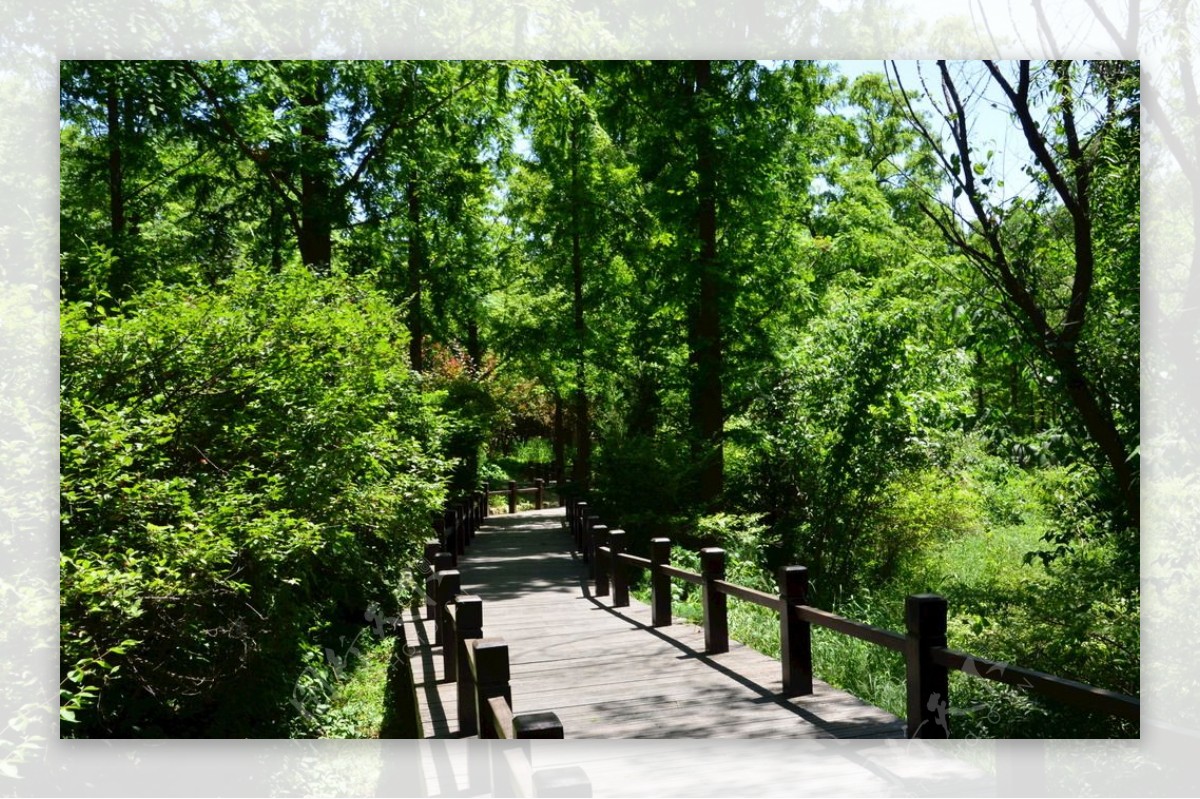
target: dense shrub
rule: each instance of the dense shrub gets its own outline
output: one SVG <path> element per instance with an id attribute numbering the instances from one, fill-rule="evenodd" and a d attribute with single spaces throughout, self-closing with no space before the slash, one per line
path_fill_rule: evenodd
<path id="1" fill-rule="evenodd" d="M 61 643 L 64 735 L 276 735 L 293 711 L 288 699 L 335 623 L 361 619 L 370 602 L 395 608 L 405 567 L 412 567 L 433 510 L 441 501 L 447 464 L 438 457 L 440 429 L 406 367 L 406 335 L 393 307 L 361 283 L 292 269 L 274 275 L 246 269 L 214 289 L 157 287 L 139 295 L 112 317 L 84 302 L 61 307 Z"/>

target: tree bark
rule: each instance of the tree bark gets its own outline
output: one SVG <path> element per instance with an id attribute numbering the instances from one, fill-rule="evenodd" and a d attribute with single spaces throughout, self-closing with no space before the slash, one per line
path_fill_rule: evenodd
<path id="1" fill-rule="evenodd" d="M 720 276 L 717 255 L 716 171 L 714 142 L 702 100 L 711 94 L 711 65 L 709 61 L 695 61 L 694 66 L 695 80 L 692 106 L 697 158 L 696 164 L 698 201 L 695 222 L 700 248 L 696 269 L 697 301 L 690 359 L 694 366 L 691 403 L 692 423 L 698 447 L 699 465 L 698 501 L 711 512 L 718 510 L 723 489 L 723 427 L 724 419 L 722 373 L 723 369 L 722 324 L 720 309 Z"/>
<path id="2" fill-rule="evenodd" d="M 407 184 L 409 235 L 407 290 L 408 305 L 407 324 L 410 336 L 410 357 L 412 368 L 418 372 L 423 371 L 423 334 L 422 297 L 422 283 L 425 266 L 424 243 L 422 225 L 422 204 L 420 192 L 415 178 L 411 178 Z"/>
<path id="3" fill-rule="evenodd" d="M 328 126 L 328 113 L 325 108 L 324 85 L 318 81 L 314 90 L 304 92 L 298 100 L 305 113 L 301 127 L 301 177 L 299 246 L 303 262 L 315 271 L 323 273 L 328 271 L 332 258 L 332 223 L 330 211 L 330 187 L 323 166 L 327 158 Z"/>
<path id="4" fill-rule="evenodd" d="M 114 300 L 125 297 L 128 281 L 128 272 L 126 240 L 126 212 L 123 175 L 122 124 L 120 110 L 120 95 L 116 75 L 109 78 L 105 100 L 107 120 L 108 166 L 110 210 L 110 231 L 113 262 L 108 278 L 108 291 Z"/>
<path id="5" fill-rule="evenodd" d="M 569 144 L 571 177 L 570 219 L 573 302 L 573 322 L 576 344 L 575 430 L 576 434 L 576 450 L 573 468 L 573 478 L 580 490 L 586 491 L 590 485 L 591 469 L 591 437 L 586 376 L 586 344 L 587 330 L 584 317 L 582 236 L 581 227 L 581 205 L 583 201 L 579 167 L 580 157 L 580 121 L 577 113 L 572 119 Z"/>
<path id="6" fill-rule="evenodd" d="M 553 478 L 559 485 L 564 481 L 565 443 L 566 434 L 565 432 L 563 400 L 557 389 L 554 394 L 553 441 Z"/>

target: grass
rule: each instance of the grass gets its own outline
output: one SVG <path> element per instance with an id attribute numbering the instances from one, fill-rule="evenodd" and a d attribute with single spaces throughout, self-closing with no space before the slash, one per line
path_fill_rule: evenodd
<path id="1" fill-rule="evenodd" d="M 354 739 L 359 738 L 420 738 L 420 724 L 416 714 L 415 696 L 406 658 L 399 650 L 403 641 L 397 637 L 377 638 L 364 636 L 356 643 L 355 658 L 347 658 L 346 667 L 335 687 L 332 698 L 320 724 L 322 738 Z"/>
<path id="2" fill-rule="evenodd" d="M 989 531 L 977 530 L 940 543 L 887 584 L 873 590 L 862 590 L 831 609 L 846 617 L 902 633 L 905 595 L 929 591 L 961 596 L 1005 593 L 1049 579 L 1042 568 L 1023 564 L 1024 554 L 1038 547 L 1043 528 L 1039 523 L 999 526 Z M 906 713 L 905 663 L 901 654 L 816 626 L 811 633 L 815 677 L 903 718 Z M 995 683 L 955 672 L 951 673 L 952 729 L 956 737 L 1036 737 L 1054 732 L 1058 712 L 1032 696 Z M 730 597 L 728 619 L 731 638 L 775 659 L 780 657 L 779 621 L 776 612 Z M 699 588 L 673 581 L 673 614 L 678 621 L 702 623 Z M 730 560 L 729 581 L 774 593 L 773 576 L 752 564 Z M 971 650 L 973 616 L 963 607 L 957 616 L 951 603 L 950 645 Z M 672 565 L 698 572 L 697 554 L 673 547 Z M 649 583 L 643 582 L 631 589 L 641 601 L 650 602 Z M 995 653 L 980 651 L 974 654 L 996 657 Z"/>

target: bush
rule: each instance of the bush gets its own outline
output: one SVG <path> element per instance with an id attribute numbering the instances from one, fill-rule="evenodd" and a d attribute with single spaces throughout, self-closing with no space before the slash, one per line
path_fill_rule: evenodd
<path id="1" fill-rule="evenodd" d="M 359 282 L 292 269 L 276 274 L 245 270 L 215 289 L 154 287 L 127 304 L 120 316 L 105 316 L 85 302 L 62 306 L 61 515 L 61 645 L 66 735 L 279 735 L 284 729 L 293 688 L 335 623 L 360 620 L 371 601 L 397 608 L 403 568 L 415 562 L 433 510 L 441 504 L 446 463 L 438 457 L 440 428 L 406 368 L 404 327 L 387 301 Z"/>

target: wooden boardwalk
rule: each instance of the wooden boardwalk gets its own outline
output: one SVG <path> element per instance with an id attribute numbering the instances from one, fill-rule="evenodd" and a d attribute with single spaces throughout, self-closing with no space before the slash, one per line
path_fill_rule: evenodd
<path id="1" fill-rule="evenodd" d="M 780 663 L 731 640 L 729 653 L 706 656 L 700 627 L 677 621 L 670 627 L 652 628 L 649 607 L 631 598 L 629 608 L 614 609 L 590 594 L 582 565 L 563 526 L 562 508 L 488 518 L 459 562 L 463 591 L 482 597 L 484 636 L 503 638 L 509 645 L 513 712 L 553 711 L 561 719 L 567 738 L 904 738 L 905 721 L 816 680 L 812 696 L 782 697 Z M 406 616 L 407 640 L 416 646 L 413 667 L 426 738 L 457 738 L 455 685 L 443 679 L 441 646 L 433 646 L 433 623 Z"/>

